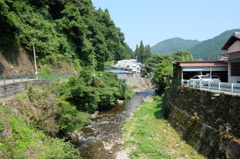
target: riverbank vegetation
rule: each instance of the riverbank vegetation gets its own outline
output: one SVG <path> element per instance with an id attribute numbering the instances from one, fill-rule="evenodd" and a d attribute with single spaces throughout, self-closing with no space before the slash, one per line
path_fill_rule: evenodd
<path id="1" fill-rule="evenodd" d="M 154 55 L 147 60 L 145 64 L 146 65 L 144 70 L 143 71 L 143 76 L 148 76 L 153 74 L 153 78 L 152 76 L 151 81 L 156 87 L 156 93 L 160 95 L 161 95 L 169 88 L 173 75 L 173 68 L 172 64 L 177 61 L 189 61 L 193 60 L 192 54 L 190 52 L 186 51 L 179 51 L 168 55 Z"/>
<path id="2" fill-rule="evenodd" d="M 29 90 L 22 93 L 16 96 L 7 99 L 1 100 L 0 117 L 0 123 L 1 127 L 0 132 L 0 158 L 7 158 L 5 159 L 14 158 L 37 158 L 41 159 L 54 158 L 79 158 L 80 154 L 69 142 L 64 142 L 60 139 L 56 137 L 62 127 L 61 120 L 68 117 L 75 118 L 74 114 L 78 114 L 78 112 L 69 112 L 67 113 L 64 111 L 73 108 L 69 104 L 65 103 L 65 107 L 58 101 L 56 96 L 48 91 L 43 89 L 30 87 Z M 70 124 L 74 124 L 74 119 Z M 82 113 L 80 114 L 85 116 L 87 115 Z M 69 116 L 73 114 L 73 117 Z M 84 118 L 83 116 L 80 118 Z"/>
<path id="3" fill-rule="evenodd" d="M 115 101 L 118 99 L 125 99 L 130 97 L 134 94 L 131 91 L 122 80 L 118 80 L 116 74 L 108 73 L 102 73 L 102 76 L 92 76 L 92 72 L 86 69 L 81 75 L 80 77 L 73 77 L 69 79 L 69 81 L 60 83 L 56 82 L 52 83 L 51 89 L 44 87 L 29 87 L 29 89 L 13 97 L 1 100 L 0 117 L 0 158 L 79 158 L 80 156 L 79 151 L 72 146 L 70 142 L 63 142 L 63 140 L 59 138 L 67 132 L 71 132 L 75 130 L 79 130 L 90 122 L 90 113 L 100 109 L 106 109 L 110 106 L 113 106 Z"/>
<path id="4" fill-rule="evenodd" d="M 163 117 L 161 113 L 162 101 L 158 100 L 153 102 L 146 102 L 142 105 L 137 108 L 132 118 L 125 123 L 124 128 L 124 148 L 130 151 L 130 157 L 134 159 L 142 158 L 149 159 L 177 159 L 175 158 L 203 159 L 204 157 L 198 154 L 195 149 L 194 149 L 183 141 L 181 138 Z"/>

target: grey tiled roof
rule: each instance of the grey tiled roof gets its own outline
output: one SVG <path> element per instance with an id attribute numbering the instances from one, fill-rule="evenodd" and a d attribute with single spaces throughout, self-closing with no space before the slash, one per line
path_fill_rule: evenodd
<path id="1" fill-rule="evenodd" d="M 236 32 L 232 35 L 235 37 L 239 39 L 240 39 L 240 32 Z"/>

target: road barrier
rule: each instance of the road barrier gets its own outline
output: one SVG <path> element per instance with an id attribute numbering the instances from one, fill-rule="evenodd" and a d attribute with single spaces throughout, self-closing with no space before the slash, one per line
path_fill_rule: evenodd
<path id="1" fill-rule="evenodd" d="M 6 75 L 0 75 L 0 85 L 3 84 L 5 85 L 6 84 L 18 82 L 33 80 L 37 80 L 40 79 L 38 80 L 49 79 L 63 79 L 67 78 L 71 76 L 73 76 L 77 77 L 79 75 L 69 74 L 57 74 L 41 73 L 25 73 L 27 74 L 22 74 Z"/>
<path id="2" fill-rule="evenodd" d="M 240 84 L 234 83 L 218 82 L 213 82 L 197 81 L 191 82 L 188 80 L 183 80 L 183 85 L 190 87 L 202 89 L 212 90 L 220 92 L 227 92 L 233 94 L 240 94 Z"/>

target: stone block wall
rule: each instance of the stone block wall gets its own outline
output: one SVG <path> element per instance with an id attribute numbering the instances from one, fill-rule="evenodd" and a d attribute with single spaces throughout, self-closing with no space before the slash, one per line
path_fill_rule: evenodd
<path id="1" fill-rule="evenodd" d="M 182 137 L 186 141 L 206 157 L 215 159 L 216 158 L 230 158 L 234 159 L 240 158 L 240 96 L 224 94 L 220 94 L 186 87 L 182 86 L 172 86 L 170 90 L 166 94 L 164 98 L 163 105 L 163 111 L 165 118 L 167 118 L 170 123 L 179 133 Z"/>
<path id="2" fill-rule="evenodd" d="M 61 81 L 59 80 L 53 79 L 50 79 L 46 80 L 33 80 L 20 82 L 3 85 L 0 85 L 0 99 L 9 97 L 19 93 L 25 90 L 29 87 L 35 85 L 41 86 L 46 85 L 48 86 L 52 81 Z"/>

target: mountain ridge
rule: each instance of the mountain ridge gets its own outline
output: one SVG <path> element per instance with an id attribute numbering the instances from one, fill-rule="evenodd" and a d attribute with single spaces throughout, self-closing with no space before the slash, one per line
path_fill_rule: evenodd
<path id="1" fill-rule="evenodd" d="M 179 37 L 167 39 L 158 43 L 152 47 L 151 48 L 152 53 L 155 54 L 169 54 L 173 52 L 180 51 L 188 51 L 192 53 L 194 59 L 199 60 L 216 60 L 220 58 L 225 51 L 221 50 L 222 47 L 234 32 L 240 32 L 240 28 L 237 29 L 227 30 L 212 38 L 203 41 L 193 40 L 185 40 Z"/>
<path id="2" fill-rule="evenodd" d="M 192 47 L 201 42 L 197 40 L 186 40 L 179 37 L 177 37 L 173 38 L 167 39 L 158 43 L 152 47 L 151 48 L 152 53 L 155 54 L 169 54 L 173 52 L 187 50 Z"/>
<path id="3" fill-rule="evenodd" d="M 238 29 L 227 30 L 214 37 L 207 40 L 205 40 L 200 43 L 189 49 L 187 50 L 191 52 L 194 58 L 194 59 L 205 60 L 216 60 L 220 58 L 218 57 L 222 56 L 222 53 L 227 52 L 220 49 L 222 48 L 222 47 L 234 32 L 240 32 L 240 28 Z"/>

